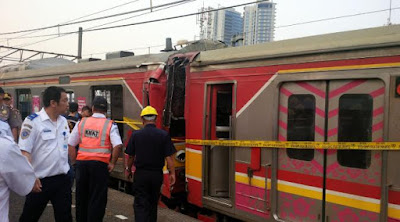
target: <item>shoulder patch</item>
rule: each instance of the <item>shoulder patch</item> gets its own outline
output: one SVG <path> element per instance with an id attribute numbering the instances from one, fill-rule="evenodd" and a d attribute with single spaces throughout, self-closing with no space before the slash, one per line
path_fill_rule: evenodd
<path id="1" fill-rule="evenodd" d="M 24 128 L 23 130 L 22 128 L 21 135 L 21 139 L 27 139 L 29 136 L 31 132 L 29 129 Z"/>
<path id="2" fill-rule="evenodd" d="M 34 119 L 39 115 L 35 113 L 32 114 L 27 117 L 27 118 L 32 121 Z"/>

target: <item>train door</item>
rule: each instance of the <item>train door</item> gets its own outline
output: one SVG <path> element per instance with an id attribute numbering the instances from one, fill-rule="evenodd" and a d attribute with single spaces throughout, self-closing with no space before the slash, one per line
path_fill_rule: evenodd
<path id="1" fill-rule="evenodd" d="M 326 179 L 326 221 L 379 221 L 380 204 L 381 194 L 381 174 L 382 164 L 381 151 L 349 150 L 327 151 L 325 175 Z M 358 141 L 362 142 L 383 141 L 384 95 L 385 90 L 383 81 L 377 80 L 344 80 L 342 81 L 332 81 L 329 85 L 329 102 L 327 114 L 327 121 L 328 125 L 327 134 L 327 141 L 353 142 Z"/>
<path id="2" fill-rule="evenodd" d="M 16 92 L 17 98 L 16 105 L 17 103 L 17 108 L 20 112 L 23 120 L 33 112 L 35 112 L 32 107 L 32 97 L 31 90 L 29 89 L 17 89 Z"/>
<path id="3" fill-rule="evenodd" d="M 233 96 L 232 92 L 233 88 L 233 84 L 216 84 L 207 86 L 207 103 L 206 126 L 206 139 L 217 140 L 227 140 L 232 139 L 232 125 L 231 121 L 232 117 L 232 108 Z M 232 162 L 232 152 L 230 147 L 218 146 L 210 146 L 207 151 L 207 155 L 206 168 L 208 172 L 206 172 L 207 190 L 206 196 L 213 198 L 217 198 L 221 199 L 230 200 L 231 192 Z"/>
<path id="4" fill-rule="evenodd" d="M 278 170 L 277 174 L 278 182 L 277 190 L 278 194 L 278 203 L 277 214 L 279 218 L 290 221 L 378 221 L 380 209 L 381 170 L 382 160 L 380 151 L 373 151 L 331 150 L 327 151 L 319 150 L 304 150 L 280 149 L 278 153 Z M 279 140 L 296 141 L 327 141 L 358 142 L 383 141 L 384 83 L 378 80 L 335 80 L 333 81 L 317 81 L 286 83 L 282 85 L 280 91 Z"/>
<path id="5" fill-rule="evenodd" d="M 278 182 L 277 186 L 278 190 L 277 213 L 278 217 L 286 221 L 320 221 L 323 203 L 323 177 L 324 155 L 323 151 L 313 150 L 278 149 L 278 169 L 277 176 Z M 325 99 L 326 81 L 314 81 L 312 82 L 296 82 L 284 83 L 280 89 L 279 120 L 279 141 L 324 141 L 325 115 L 325 111 L 326 103 Z"/>

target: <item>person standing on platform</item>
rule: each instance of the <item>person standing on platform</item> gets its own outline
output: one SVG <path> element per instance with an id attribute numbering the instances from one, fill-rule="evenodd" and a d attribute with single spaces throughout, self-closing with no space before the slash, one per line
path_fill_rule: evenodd
<path id="1" fill-rule="evenodd" d="M 82 107 L 81 113 L 82 117 L 89 117 L 93 115 L 91 108 L 89 106 L 86 106 Z"/>
<path id="2" fill-rule="evenodd" d="M 43 96 L 43 101 L 44 107 L 40 112 L 32 114 L 25 119 L 23 123 L 19 140 L 19 144 L 22 154 L 26 156 L 32 165 L 42 187 L 42 192 L 27 194 L 22 214 L 20 218 L 20 222 L 37 222 L 50 200 L 54 210 L 55 222 L 72 222 L 71 207 L 71 197 L 70 180 L 67 173 L 70 168 L 68 162 L 68 144 L 69 130 L 67 121 L 62 115 L 68 110 L 68 99 L 65 89 L 58 87 L 52 86 L 45 89 Z"/>
<path id="3" fill-rule="evenodd" d="M 4 102 L 4 98 L 5 94 L 4 90 L 0 87 L 0 120 L 9 124 L 11 131 L 15 131 L 14 127 L 15 128 L 18 128 L 20 125 L 20 123 L 18 123 L 17 119 L 12 117 L 10 108 L 5 104 L 3 104 Z M 17 141 L 18 139 L 18 135 L 15 134 L 14 137 L 14 141 Z"/>
<path id="4" fill-rule="evenodd" d="M 13 107 L 12 103 L 13 103 L 11 94 L 7 93 L 5 93 L 4 96 L 3 101 L 4 99 L 4 104 L 9 108 L 10 112 L 10 118 L 12 118 L 14 122 L 14 128 L 12 128 L 12 133 L 14 138 L 17 139 L 18 139 L 18 135 L 19 135 L 22 123 L 22 119 L 19 110 L 14 107 Z M 15 140 L 16 142 L 18 141 L 16 140 Z"/>
<path id="5" fill-rule="evenodd" d="M 133 180 L 133 187 L 135 195 L 134 205 L 135 219 L 136 222 L 157 222 L 157 207 L 160 194 L 160 190 L 163 179 L 163 167 L 166 159 L 169 172 L 169 178 L 170 186 L 174 185 L 175 181 L 175 171 L 173 157 L 176 151 L 170 137 L 167 132 L 156 128 L 155 122 L 158 115 L 157 111 L 152 106 L 147 106 L 141 111 L 141 116 L 144 128 L 133 133 L 130 139 L 125 152 L 129 156 L 128 163 L 126 170 L 129 177 L 132 177 L 132 166 L 134 162 L 136 169 Z"/>
<path id="6" fill-rule="evenodd" d="M 71 131 L 72 131 L 76 124 L 81 118 L 80 114 L 78 112 L 78 104 L 75 102 L 70 102 L 69 105 L 69 112 L 68 116 L 66 116 L 70 130 Z"/>
<path id="7" fill-rule="evenodd" d="M 7 135 L 4 130 L 0 129 L 0 142 L 1 146 L 0 153 L 0 222 L 8 222 L 9 220 L 8 216 L 9 212 L 9 198 L 10 190 L 14 191 L 19 195 L 24 196 L 31 192 L 40 192 L 41 190 L 38 180 L 36 180 L 36 177 L 32 167 L 27 160 L 21 153 L 18 146 L 14 141 L 12 136 Z"/>
<path id="8" fill-rule="evenodd" d="M 12 138 L 14 138 L 12 133 L 11 130 L 11 129 L 8 123 L 1 120 L 0 121 L 0 131 L 1 131 L 3 136 L 6 135 Z"/>
<path id="9" fill-rule="evenodd" d="M 74 128 L 68 141 L 69 147 L 69 154 L 72 164 L 76 164 L 76 218 L 77 222 L 98 222 L 103 221 L 107 200 L 109 173 L 113 170 L 122 148 L 122 144 L 117 125 L 111 120 L 107 119 L 105 115 L 108 106 L 107 101 L 104 97 L 96 96 L 93 101 L 92 108 L 93 113 L 92 117 L 83 118 Z M 79 144 L 79 148 L 77 156 L 75 146 Z"/>
<path id="10" fill-rule="evenodd" d="M 78 112 L 78 104 L 75 102 L 70 102 L 69 105 L 69 112 L 67 116 L 66 117 L 68 124 L 70 132 L 72 132 L 73 129 L 77 123 L 81 118 L 80 114 Z M 68 172 L 71 182 L 71 188 L 73 191 L 73 186 L 75 175 L 75 170 L 73 166 L 72 167 L 70 159 L 69 157 L 70 169 Z M 78 146 L 76 146 L 76 149 L 78 149 Z"/>

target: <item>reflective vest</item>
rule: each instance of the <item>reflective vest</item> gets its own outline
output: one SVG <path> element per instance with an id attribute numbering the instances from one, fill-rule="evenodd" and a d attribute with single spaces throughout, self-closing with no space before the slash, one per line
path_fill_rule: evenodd
<path id="1" fill-rule="evenodd" d="M 87 117 L 89 118 L 83 118 L 80 122 L 78 126 L 79 133 L 80 137 L 80 141 L 79 148 L 76 160 L 95 160 L 104 162 L 108 164 L 110 161 L 112 146 L 110 139 L 110 133 L 113 122 L 109 119 L 103 118 Z"/>

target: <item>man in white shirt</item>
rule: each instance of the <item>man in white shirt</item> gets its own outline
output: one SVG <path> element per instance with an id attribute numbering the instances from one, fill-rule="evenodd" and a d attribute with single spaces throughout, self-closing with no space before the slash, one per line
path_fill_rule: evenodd
<path id="1" fill-rule="evenodd" d="M 2 144 L 0 150 L 0 222 L 8 222 L 9 220 L 8 216 L 9 212 L 9 195 L 11 190 L 22 196 L 24 196 L 31 192 L 40 192 L 41 190 L 38 183 L 35 183 L 36 179 L 34 172 L 32 167 L 27 160 L 21 153 L 18 146 L 14 141 L 12 136 L 6 134 L 4 130 L 0 129 L 0 144 Z M 9 124 L 3 123 L 7 125 Z"/>
<path id="2" fill-rule="evenodd" d="M 68 100 L 66 92 L 63 88 L 51 86 L 44 91 L 43 98 L 43 103 L 44 107 L 40 112 L 32 114 L 25 119 L 23 123 L 19 140 L 19 145 L 22 152 L 32 164 L 36 175 L 40 180 L 42 187 L 42 193 L 32 193 L 27 195 L 23 211 L 19 222 L 33 222 L 38 221 L 49 201 L 52 203 L 56 222 L 72 222 L 71 207 L 71 197 L 70 180 L 67 173 L 70 168 L 68 162 L 68 144 L 69 130 L 67 120 L 62 116 L 68 109 Z"/>
<path id="3" fill-rule="evenodd" d="M 3 133 L 3 137 L 5 135 L 12 137 L 13 137 L 13 135 L 10 127 L 8 123 L 1 120 L 0 121 L 0 131 L 4 132 Z"/>

